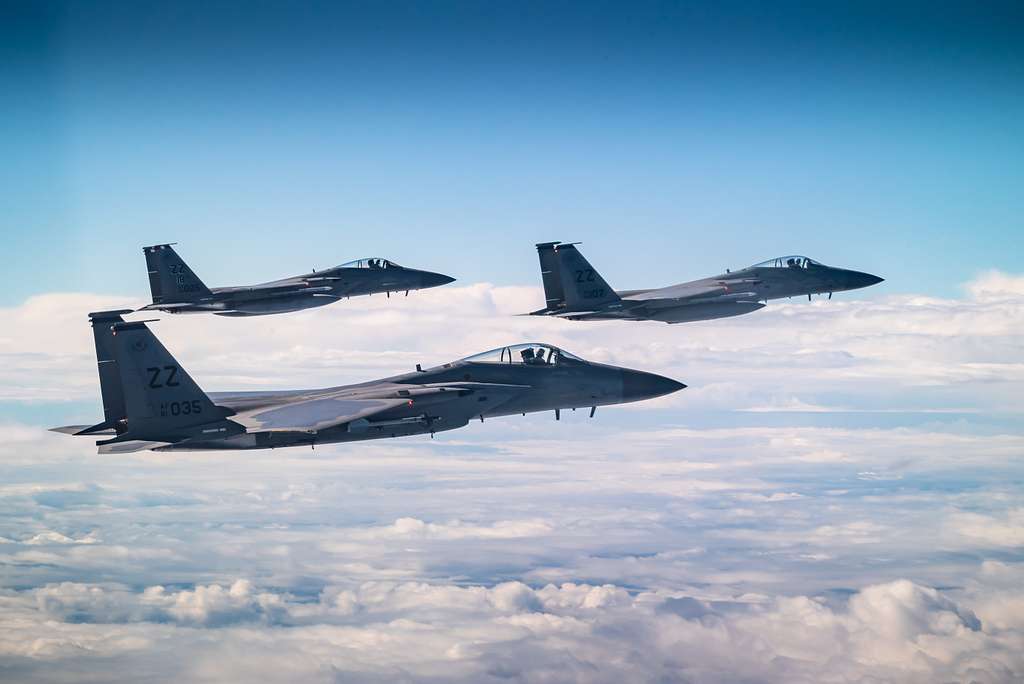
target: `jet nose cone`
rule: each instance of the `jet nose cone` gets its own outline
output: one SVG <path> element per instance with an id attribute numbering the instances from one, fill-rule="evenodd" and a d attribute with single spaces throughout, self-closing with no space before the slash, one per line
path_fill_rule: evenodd
<path id="1" fill-rule="evenodd" d="M 635 401 L 662 396 L 684 389 L 686 385 L 670 378 L 646 372 L 627 370 L 623 372 L 623 398 L 627 401 Z"/>
<path id="2" fill-rule="evenodd" d="M 864 287 L 868 287 L 883 282 L 883 278 L 867 273 L 859 272 L 855 272 L 855 287 L 861 288 Z"/>
<path id="3" fill-rule="evenodd" d="M 455 278 L 443 274 L 424 271 L 425 272 L 421 272 L 421 288 L 427 288 L 436 287 L 445 285 L 455 281 Z"/>

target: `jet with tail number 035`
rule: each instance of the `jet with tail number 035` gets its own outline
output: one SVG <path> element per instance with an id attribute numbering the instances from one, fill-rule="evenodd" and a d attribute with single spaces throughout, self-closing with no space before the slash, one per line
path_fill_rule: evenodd
<path id="1" fill-rule="evenodd" d="M 592 417 L 597 406 L 626 403 L 665 395 L 684 388 L 683 384 L 663 376 L 583 360 L 554 346 L 534 343 L 503 347 L 436 367 L 363 383 L 322 389 L 205 393 L 142 321 L 125 322 L 121 316 L 129 311 L 104 311 L 90 314 L 98 364 L 104 419 L 93 426 L 75 425 L 52 429 L 66 434 L 110 436 L 97 442 L 101 454 L 137 451 L 255 449 L 324 444 L 435 433 L 465 426 L 471 419 L 553 410 L 557 419 L 562 409 L 589 408 Z"/>

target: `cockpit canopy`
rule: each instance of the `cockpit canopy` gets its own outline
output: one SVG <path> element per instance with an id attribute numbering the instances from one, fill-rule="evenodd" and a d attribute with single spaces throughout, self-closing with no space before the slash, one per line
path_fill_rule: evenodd
<path id="1" fill-rule="evenodd" d="M 822 264 L 804 256 L 794 255 L 789 256 L 785 256 L 772 259 L 758 263 L 749 268 L 798 268 L 805 269 L 811 266 L 821 266 Z"/>
<path id="2" fill-rule="evenodd" d="M 578 357 L 551 345 L 540 343 L 523 343 L 499 348 L 467 357 L 462 361 L 474 363 L 507 364 L 522 364 L 540 366 L 554 366 L 566 360 L 583 361 Z"/>
<path id="3" fill-rule="evenodd" d="M 341 264 L 338 268 L 350 268 L 373 269 L 400 268 L 397 263 L 381 258 L 366 258 Z"/>

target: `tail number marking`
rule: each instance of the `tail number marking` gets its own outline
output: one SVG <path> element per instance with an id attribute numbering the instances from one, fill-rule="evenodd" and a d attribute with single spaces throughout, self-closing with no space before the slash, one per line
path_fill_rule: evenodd
<path id="1" fill-rule="evenodd" d="M 577 283 L 592 282 L 595 280 L 595 275 L 593 269 L 581 269 L 575 271 Z"/>
<path id="2" fill-rule="evenodd" d="M 181 385 L 177 379 L 178 367 L 171 365 L 161 367 L 150 367 L 145 370 L 150 376 L 148 386 L 154 389 L 158 389 L 166 387 L 175 387 Z M 162 374 L 164 378 L 162 382 L 161 379 Z"/>
<path id="3" fill-rule="evenodd" d="M 182 401 L 162 402 L 160 405 L 160 413 L 161 417 L 197 414 L 202 413 L 202 403 L 198 400 L 193 400 L 189 401 Z"/>
<path id="4" fill-rule="evenodd" d="M 170 273 L 178 287 L 179 291 L 183 293 L 190 292 L 197 292 L 201 291 L 200 285 L 193 281 L 194 276 L 192 276 L 184 264 L 175 264 L 173 263 L 168 265 Z"/>

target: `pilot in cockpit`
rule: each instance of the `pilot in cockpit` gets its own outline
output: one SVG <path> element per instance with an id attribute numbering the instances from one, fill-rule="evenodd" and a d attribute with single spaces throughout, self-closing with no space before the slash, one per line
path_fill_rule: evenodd
<path id="1" fill-rule="evenodd" d="M 533 348 L 528 347 L 520 352 L 524 364 L 531 365 L 545 365 L 544 354 L 543 349 L 539 349 L 536 353 Z"/>

